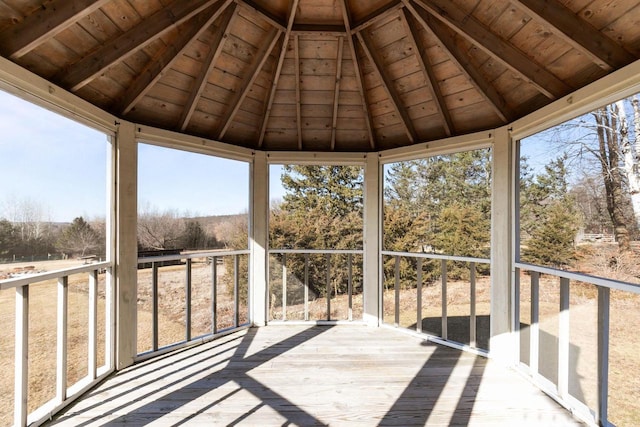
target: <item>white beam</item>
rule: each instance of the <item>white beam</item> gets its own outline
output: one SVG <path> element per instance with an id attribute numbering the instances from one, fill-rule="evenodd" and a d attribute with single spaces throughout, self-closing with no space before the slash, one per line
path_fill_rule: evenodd
<path id="1" fill-rule="evenodd" d="M 122 122 L 115 138 L 116 156 L 115 174 L 116 178 L 116 239 L 115 274 L 116 282 L 116 369 L 121 369 L 132 364 L 137 353 L 137 217 L 137 145 L 135 135 L 135 127 L 133 123 Z"/>
<path id="2" fill-rule="evenodd" d="M 371 326 L 379 326 L 381 322 L 381 281 L 380 260 L 382 223 L 381 216 L 381 170 L 378 155 L 374 153 L 366 156 L 364 183 L 364 226 L 363 235 L 364 239 L 363 282 L 364 303 L 363 320 Z"/>
<path id="3" fill-rule="evenodd" d="M 268 240 L 269 194 L 269 168 L 266 155 L 263 151 L 255 154 L 251 169 L 251 204 L 250 208 L 251 216 L 250 244 L 251 256 L 251 282 L 249 298 L 250 312 L 250 321 L 255 326 L 265 326 L 267 322 L 267 308 Z"/>
<path id="4" fill-rule="evenodd" d="M 512 272 L 512 233 L 513 215 L 512 193 L 514 188 L 513 183 L 513 167 L 512 142 L 507 127 L 495 130 L 492 157 L 492 189 L 491 194 L 492 200 L 491 223 L 491 285 L 490 356 L 507 365 L 511 365 L 515 362 L 516 352 L 512 331 L 514 302 L 512 300 L 513 292 L 512 285 L 513 281 Z"/>

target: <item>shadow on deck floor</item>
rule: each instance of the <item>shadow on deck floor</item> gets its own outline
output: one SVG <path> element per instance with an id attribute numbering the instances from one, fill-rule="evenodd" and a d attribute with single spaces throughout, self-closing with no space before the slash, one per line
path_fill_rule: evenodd
<path id="1" fill-rule="evenodd" d="M 258 426 L 281 425 L 358 425 L 363 426 L 386 425 L 406 426 L 415 425 L 546 425 L 581 425 L 569 413 L 517 374 L 484 358 L 427 342 L 386 328 L 371 328 L 363 326 L 272 326 L 240 332 L 131 367 L 112 376 L 49 424 L 57 426 L 150 425 L 158 426 L 203 425 L 253 425 Z"/>

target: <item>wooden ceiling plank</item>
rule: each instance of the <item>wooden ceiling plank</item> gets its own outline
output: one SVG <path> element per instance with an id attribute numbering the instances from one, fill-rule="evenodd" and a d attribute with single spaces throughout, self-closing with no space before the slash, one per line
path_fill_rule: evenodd
<path id="1" fill-rule="evenodd" d="M 220 16 L 234 0 L 227 0 L 221 9 L 214 6 L 210 6 L 209 10 L 195 17 L 188 23 L 187 30 L 180 33 L 178 38 L 170 45 L 163 50 L 158 57 L 152 59 L 144 70 L 139 74 L 131 85 L 127 89 L 124 96 L 112 110 L 125 116 L 131 110 L 162 77 L 166 72 L 184 52 L 190 43 L 202 35 Z"/>
<path id="2" fill-rule="evenodd" d="M 411 144 L 418 142 L 418 138 L 413 123 L 407 111 L 403 106 L 399 94 L 390 78 L 386 72 L 383 60 L 379 52 L 375 47 L 366 31 L 357 32 L 357 36 L 366 55 L 372 64 L 375 71 L 379 76 L 381 80 L 383 88 L 393 104 L 400 117 Z"/>
<path id="3" fill-rule="evenodd" d="M 342 8 L 344 24 L 348 35 L 347 40 L 352 60 L 354 66 L 358 89 L 366 124 L 370 147 L 374 151 L 377 147 L 377 146 L 372 125 L 373 119 L 372 121 L 371 113 L 366 98 L 366 93 L 364 83 L 363 71 L 359 64 L 354 37 L 351 30 L 351 12 L 347 4 L 347 0 L 341 0 L 340 4 Z"/>
<path id="4" fill-rule="evenodd" d="M 274 72 L 274 76 L 270 90 L 263 120 L 258 141 L 258 148 L 261 148 L 263 145 L 267 127 L 271 113 L 276 91 L 287 51 L 289 42 L 291 35 L 299 0 L 292 0 L 289 7 L 288 20 L 277 65 Z"/>
<path id="5" fill-rule="evenodd" d="M 405 6 L 412 14 L 416 20 L 421 25 L 438 40 L 441 48 L 446 51 L 451 59 L 466 77 L 493 108 L 496 113 L 505 124 L 510 121 L 515 117 L 509 109 L 506 101 L 495 88 L 479 71 L 469 60 L 466 56 L 461 53 L 450 33 L 448 33 L 448 27 L 429 15 L 424 9 L 414 7 L 409 1 L 405 1 Z"/>
<path id="6" fill-rule="evenodd" d="M 203 63 L 202 68 L 194 84 L 179 121 L 178 126 L 182 132 L 186 129 L 196 108 L 199 99 L 206 86 L 208 78 L 223 50 L 224 44 L 229 35 L 233 22 L 238 16 L 236 4 L 227 8 L 225 12 L 221 17 L 208 54 Z"/>
<path id="7" fill-rule="evenodd" d="M 110 0 L 55 0 L 28 16 L 16 26 L 10 27 L 0 34 L 3 55 L 13 59 L 20 58 L 39 45 L 54 37 L 62 31 L 68 28 L 82 18 L 92 13 Z"/>
<path id="8" fill-rule="evenodd" d="M 237 4 L 244 7 L 249 10 L 251 10 L 257 14 L 266 21 L 272 26 L 281 30 L 282 31 L 286 31 L 287 27 L 283 24 L 279 18 L 275 16 L 271 13 L 251 0 L 235 0 Z"/>
<path id="9" fill-rule="evenodd" d="M 141 48 L 215 3 L 216 0 L 199 0 L 187 2 L 177 0 L 167 7 L 162 9 L 145 19 L 139 24 L 115 38 L 104 44 L 98 49 L 90 53 L 57 75 L 54 80 L 61 82 L 62 86 L 74 92 L 81 88 L 115 63 L 122 60 L 136 52 Z M 225 0 L 217 0 L 219 7 L 224 6 Z"/>
<path id="10" fill-rule="evenodd" d="M 416 29 L 414 21 L 410 12 L 403 8 L 401 15 L 401 20 L 408 38 L 413 47 L 417 59 L 422 72 L 427 78 L 427 85 L 435 102 L 438 113 L 442 119 L 443 127 L 447 136 L 452 136 L 454 128 L 453 122 L 432 67 L 426 54 L 427 47 Z"/>
<path id="11" fill-rule="evenodd" d="M 298 35 L 322 35 L 340 37 L 346 35 L 346 29 L 343 25 L 339 25 L 299 24 L 295 24 L 292 29 L 292 33 Z"/>
<path id="12" fill-rule="evenodd" d="M 400 0 L 395 0 L 374 11 L 363 19 L 360 23 L 356 24 L 351 30 L 352 35 L 365 29 L 379 21 L 397 13 L 398 10 L 404 6 Z"/>
<path id="13" fill-rule="evenodd" d="M 261 47 L 254 57 L 253 62 L 238 91 L 236 93 L 230 104 L 233 107 L 226 109 L 227 113 L 221 122 L 222 126 L 218 134 L 218 139 L 222 139 L 228 130 L 235 116 L 239 110 L 250 89 L 255 82 L 259 74 L 274 48 L 277 43 L 282 32 L 279 28 L 273 28 L 265 39 L 265 43 L 262 43 Z"/>
<path id="14" fill-rule="evenodd" d="M 301 102 L 300 83 L 300 69 L 299 46 L 299 36 L 294 35 L 294 56 L 295 60 L 294 64 L 295 72 L 295 83 L 296 105 L 296 119 L 297 131 L 298 149 L 302 150 L 303 147 L 302 134 Z"/>
<path id="15" fill-rule="evenodd" d="M 331 143 L 330 147 L 331 151 L 335 150 L 338 113 L 339 101 L 340 87 L 342 76 L 342 61 L 343 53 L 344 37 L 338 37 L 338 51 L 336 57 L 336 70 L 335 83 L 334 96 L 332 118 L 332 122 Z"/>
<path id="16" fill-rule="evenodd" d="M 607 71 L 633 62 L 634 56 L 581 18 L 559 2 L 554 0 L 517 0 L 512 3 L 534 18 L 543 21 L 556 34 L 569 44 L 590 58 L 597 65 Z"/>
<path id="17" fill-rule="evenodd" d="M 512 45 L 498 36 L 472 16 L 468 15 L 447 0 L 411 0 L 416 4 L 457 33 L 468 40 L 491 56 L 499 60 L 513 71 L 517 73 L 533 85 L 542 93 L 550 99 L 556 99 L 570 92 L 572 88 Z"/>

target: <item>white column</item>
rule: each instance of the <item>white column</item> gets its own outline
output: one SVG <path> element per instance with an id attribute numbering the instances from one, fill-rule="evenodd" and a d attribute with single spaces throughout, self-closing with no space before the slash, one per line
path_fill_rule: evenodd
<path id="1" fill-rule="evenodd" d="M 269 195 L 269 171 L 266 152 L 256 152 L 251 169 L 251 234 L 250 244 L 251 256 L 251 268 L 250 311 L 251 323 L 255 326 L 264 326 L 267 322 L 267 266 Z"/>
<path id="2" fill-rule="evenodd" d="M 116 189 L 115 220 L 116 243 L 115 262 L 116 290 L 116 369 L 121 369 L 133 364 L 133 360 L 137 353 L 137 146 L 135 136 L 135 127 L 133 123 L 121 122 L 115 138 L 116 151 L 115 180 Z"/>
<path id="3" fill-rule="evenodd" d="M 363 320 L 369 325 L 376 326 L 380 325 L 380 302 L 381 298 L 380 291 L 380 241 L 382 222 L 380 218 L 380 182 L 381 184 L 379 158 L 377 154 L 372 153 L 367 155 L 365 166 L 364 179 L 364 262 L 363 282 L 364 302 Z"/>
<path id="4" fill-rule="evenodd" d="M 513 211 L 512 207 L 513 193 L 513 153 L 510 134 L 507 128 L 503 127 L 495 131 L 493 150 L 493 163 L 491 229 L 491 310 L 490 333 L 490 353 L 493 358 L 509 365 L 515 363 L 516 351 L 513 336 L 513 303 L 512 240 Z"/>

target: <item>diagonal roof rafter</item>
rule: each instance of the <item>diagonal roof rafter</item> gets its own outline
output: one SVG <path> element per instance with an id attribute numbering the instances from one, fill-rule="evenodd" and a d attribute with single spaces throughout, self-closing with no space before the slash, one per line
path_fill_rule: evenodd
<path id="1" fill-rule="evenodd" d="M 572 88 L 511 44 L 494 33 L 472 16 L 468 15 L 447 0 L 410 0 L 414 3 L 461 36 L 504 64 L 534 86 L 540 92 L 550 99 L 556 99 L 570 92 Z"/>
<path id="2" fill-rule="evenodd" d="M 112 110 L 119 114 L 127 115 L 131 110 L 162 77 L 166 72 L 184 52 L 191 42 L 195 40 L 214 23 L 234 0 L 227 0 L 225 4 L 220 8 L 215 5 L 193 18 L 186 24 L 187 28 L 179 34 L 178 38 L 171 44 L 166 47 L 157 57 L 153 58 L 127 89 L 122 98 L 118 100 Z"/>
<path id="3" fill-rule="evenodd" d="M 405 0 L 405 6 L 412 14 L 418 23 L 435 37 L 439 42 L 440 47 L 447 52 L 452 61 L 456 64 L 459 70 L 466 76 L 468 80 L 488 102 L 503 123 L 510 121 L 514 117 L 512 112 L 509 108 L 507 102 L 491 83 L 486 79 L 474 65 L 470 63 L 469 59 L 461 53 L 456 41 L 456 35 L 450 31 L 448 27 L 428 14 L 425 10 L 415 7 L 407 0 Z"/>
<path id="4" fill-rule="evenodd" d="M 74 24 L 78 20 L 94 12 L 110 0 L 54 0 L 50 4 L 24 19 L 17 28 L 12 28 L 0 33 L 1 47 L 2 53 L 13 59 L 23 56 L 39 45 L 47 41 Z"/>
<path id="5" fill-rule="evenodd" d="M 377 146 L 374 136 L 371 113 L 367 103 L 366 92 L 364 85 L 364 78 L 362 68 L 359 64 L 358 56 L 356 50 L 355 35 L 352 35 L 351 24 L 352 21 L 350 9 L 348 7 L 347 0 L 340 0 L 340 5 L 342 9 L 343 21 L 346 29 L 347 37 L 350 53 L 355 70 L 356 81 L 361 102 L 371 150 L 375 150 Z"/>
<path id="6" fill-rule="evenodd" d="M 239 110 L 251 87 L 255 81 L 278 41 L 282 32 L 279 28 L 273 28 L 265 38 L 264 42 L 255 56 L 248 72 L 242 82 L 239 89 L 235 94 L 225 115 L 220 122 L 219 131 L 216 132 L 218 140 L 223 138 L 232 123 L 235 116 Z"/>
<path id="7" fill-rule="evenodd" d="M 526 13 L 547 24 L 555 34 L 562 38 L 565 42 L 589 57 L 597 65 L 601 68 L 608 71 L 614 68 L 625 65 L 633 61 L 634 57 L 630 53 L 600 32 L 589 23 L 581 19 L 569 9 L 556 0 L 516 0 L 511 3 Z"/>
<path id="8" fill-rule="evenodd" d="M 451 136 L 453 132 L 454 128 L 453 122 L 432 67 L 426 54 L 427 49 L 416 28 L 415 22 L 410 12 L 403 8 L 400 17 L 408 38 L 413 48 L 420 67 L 422 72 L 427 78 L 427 87 L 431 93 L 432 97 L 443 123 L 443 127 L 446 135 Z"/>
<path id="9" fill-rule="evenodd" d="M 238 15 L 236 3 L 227 8 L 225 12 L 220 18 L 209 53 L 203 62 L 202 68 L 193 86 L 178 123 L 179 130 L 184 131 L 187 127 L 195 110 L 198 101 L 207 84 L 207 80 L 217 61 L 223 50 L 224 43 L 227 39 L 234 21 Z"/>
<path id="10" fill-rule="evenodd" d="M 373 44 L 371 38 L 365 30 L 357 33 L 358 39 L 367 57 L 371 63 L 375 71 L 380 78 L 383 88 L 391 101 L 400 118 L 401 123 L 403 126 L 411 144 L 418 142 L 418 137 L 412 121 L 406 109 L 403 105 L 399 94 L 392 80 L 388 75 L 382 58 L 378 51 Z"/>
<path id="11" fill-rule="evenodd" d="M 277 65 L 276 65 L 271 86 L 268 92 L 267 102 L 258 140 L 257 145 L 259 149 L 263 146 L 267 128 L 272 109 L 273 104 L 282 69 L 287 52 L 289 41 L 292 34 L 292 30 L 294 23 L 299 0 L 291 0 L 289 7 L 287 25 L 285 30 Z"/>

